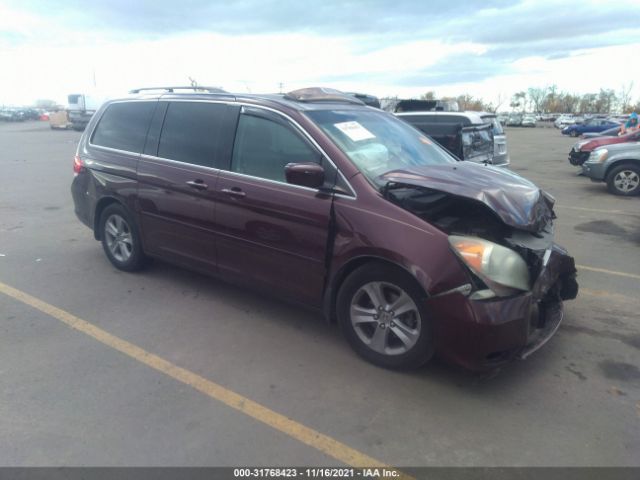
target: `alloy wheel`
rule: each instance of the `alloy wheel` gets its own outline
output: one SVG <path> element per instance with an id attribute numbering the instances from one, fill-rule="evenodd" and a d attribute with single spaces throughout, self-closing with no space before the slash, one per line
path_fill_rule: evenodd
<path id="1" fill-rule="evenodd" d="M 133 253 L 133 239 L 131 229 L 126 220 L 120 215 L 114 213 L 107 218 L 104 227 L 104 233 L 107 245 L 111 253 L 116 260 L 124 263 L 128 261 Z"/>
<path id="2" fill-rule="evenodd" d="M 616 174 L 613 182 L 617 190 L 623 193 L 628 193 L 638 188 L 640 184 L 640 177 L 636 171 L 630 170 L 622 170 Z"/>
<path id="3" fill-rule="evenodd" d="M 382 282 L 369 282 L 360 287 L 352 298 L 350 309 L 350 321 L 359 339 L 372 350 L 382 355 L 399 355 L 408 352 L 418 341 L 421 331 L 421 318 L 417 307 L 410 295 L 401 288 L 390 283 Z"/>

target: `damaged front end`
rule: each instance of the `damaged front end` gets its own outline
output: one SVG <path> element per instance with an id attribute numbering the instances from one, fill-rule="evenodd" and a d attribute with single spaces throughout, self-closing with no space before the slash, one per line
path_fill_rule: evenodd
<path id="1" fill-rule="evenodd" d="M 555 333 L 562 319 L 562 301 L 576 298 L 578 289 L 574 261 L 563 248 L 554 243 L 553 213 L 553 198 L 516 174 L 494 174 L 495 169 L 487 170 L 480 166 L 468 166 L 463 162 L 452 168 L 448 177 L 445 170 L 427 173 L 413 170 L 390 172 L 384 176 L 383 197 L 413 213 L 448 235 L 451 248 L 469 274 L 470 283 L 445 292 L 432 292 L 431 304 L 435 307 L 464 296 L 468 302 L 477 324 L 502 325 L 518 322 L 524 331 L 504 335 L 491 333 L 497 340 L 479 353 L 479 363 L 488 368 L 516 357 L 525 358 L 539 348 Z M 443 336 L 456 335 L 447 324 L 439 328 Z"/>

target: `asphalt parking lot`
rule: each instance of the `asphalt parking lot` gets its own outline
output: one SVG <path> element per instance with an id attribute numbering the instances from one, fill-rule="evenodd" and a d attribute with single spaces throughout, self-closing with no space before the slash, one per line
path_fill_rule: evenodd
<path id="1" fill-rule="evenodd" d="M 579 176 L 566 158 L 573 139 L 563 138 L 555 128 L 507 129 L 512 168 L 556 196 L 557 239 L 577 260 L 581 290 L 578 299 L 566 303 L 566 318 L 557 335 L 538 353 L 491 376 L 472 375 L 437 360 L 411 373 L 387 371 L 365 363 L 352 352 L 335 326 L 327 326 L 317 314 L 156 261 L 142 273 L 128 274 L 112 268 L 90 231 L 75 218 L 69 189 L 72 178 L 72 162 L 79 132 L 53 131 L 43 121 L 0 125 L 0 423 L 0 466 L 99 465 L 103 466 L 340 465 L 376 461 L 398 466 L 640 466 L 640 198 L 621 198 L 607 194 L 606 187 Z"/>

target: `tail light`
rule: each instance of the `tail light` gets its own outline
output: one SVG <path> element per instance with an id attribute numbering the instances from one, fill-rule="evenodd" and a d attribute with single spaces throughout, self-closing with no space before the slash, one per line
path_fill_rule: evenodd
<path id="1" fill-rule="evenodd" d="M 84 164 L 82 160 L 79 155 L 75 155 L 74 159 L 73 166 L 74 175 L 78 175 L 80 173 L 84 170 Z"/>

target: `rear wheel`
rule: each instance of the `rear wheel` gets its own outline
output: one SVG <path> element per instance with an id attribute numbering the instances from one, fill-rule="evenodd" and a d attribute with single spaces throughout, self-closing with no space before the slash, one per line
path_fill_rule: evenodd
<path id="1" fill-rule="evenodd" d="M 612 169 L 608 174 L 606 180 L 609 191 L 614 194 L 625 196 L 631 196 L 640 194 L 640 166 L 636 165 L 627 164 Z"/>
<path id="2" fill-rule="evenodd" d="M 116 268 L 126 271 L 132 271 L 139 270 L 144 265 L 145 257 L 141 247 L 140 237 L 136 226 L 130 214 L 124 207 L 119 204 L 112 204 L 105 208 L 102 213 L 100 219 L 100 229 L 103 248 L 107 257 Z"/>
<path id="3" fill-rule="evenodd" d="M 337 306 L 338 319 L 343 332 L 353 349 L 365 359 L 377 365 L 390 368 L 413 368 L 421 366 L 433 356 L 431 329 L 427 313 L 423 305 L 425 294 L 412 277 L 400 268 L 377 263 L 372 263 L 359 268 L 347 277 L 338 293 Z"/>

